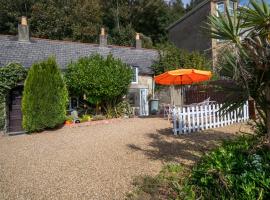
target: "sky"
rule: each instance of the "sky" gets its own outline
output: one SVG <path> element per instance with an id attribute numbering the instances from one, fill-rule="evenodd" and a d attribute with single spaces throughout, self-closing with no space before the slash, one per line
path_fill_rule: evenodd
<path id="1" fill-rule="evenodd" d="M 240 4 L 244 4 L 248 3 L 249 0 L 240 0 Z M 189 0 L 182 0 L 182 1 L 184 4 L 185 5 L 191 1 Z M 265 1 L 270 3 L 270 0 L 265 0 Z"/>

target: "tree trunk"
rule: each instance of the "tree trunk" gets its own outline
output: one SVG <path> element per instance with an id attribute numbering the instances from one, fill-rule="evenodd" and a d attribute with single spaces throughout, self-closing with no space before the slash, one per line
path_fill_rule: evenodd
<path id="1" fill-rule="evenodd" d="M 265 90 L 266 94 L 267 107 L 266 110 L 266 124 L 268 137 L 270 140 L 270 83 L 268 83 L 266 87 L 266 92 Z"/>

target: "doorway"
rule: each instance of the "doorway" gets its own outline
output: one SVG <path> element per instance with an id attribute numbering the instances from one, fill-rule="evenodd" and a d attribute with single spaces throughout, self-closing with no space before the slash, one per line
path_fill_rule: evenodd
<path id="1" fill-rule="evenodd" d="M 149 115 L 149 111 L 148 96 L 148 89 L 140 89 L 140 116 L 147 116 Z"/>
<path id="2" fill-rule="evenodd" d="M 22 96 L 23 86 L 18 86 L 10 91 L 9 102 L 9 117 L 8 115 L 9 121 L 8 128 L 8 132 L 23 132 L 22 121 L 22 113 L 21 108 Z"/>

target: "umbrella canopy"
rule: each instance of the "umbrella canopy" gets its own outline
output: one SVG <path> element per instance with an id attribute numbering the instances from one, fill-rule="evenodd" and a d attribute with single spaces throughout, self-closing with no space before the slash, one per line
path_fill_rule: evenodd
<path id="1" fill-rule="evenodd" d="M 157 84 L 166 85 L 186 85 L 201 82 L 209 80 L 212 76 L 212 75 L 211 71 L 207 71 L 192 69 L 177 69 L 179 70 L 174 70 L 166 72 L 155 77 L 155 81 Z"/>

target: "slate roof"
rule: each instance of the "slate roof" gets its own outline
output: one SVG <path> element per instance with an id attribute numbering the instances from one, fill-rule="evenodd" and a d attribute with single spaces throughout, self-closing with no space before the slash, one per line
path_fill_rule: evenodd
<path id="1" fill-rule="evenodd" d="M 14 62 L 22 63 L 21 64 L 26 67 L 30 67 L 34 63 L 38 61 L 43 60 L 47 58 L 51 55 L 55 56 L 59 65 L 63 69 L 65 69 L 70 61 L 76 61 L 79 57 L 88 56 L 95 53 L 98 53 L 104 56 L 111 54 L 116 58 L 120 59 L 124 62 L 130 65 L 139 67 L 139 74 L 146 74 L 150 75 L 153 74 L 151 67 L 154 61 L 158 59 L 158 53 L 156 50 L 146 49 L 137 49 L 128 47 L 112 46 L 105 47 L 101 47 L 97 44 L 92 44 L 75 42 L 52 40 L 43 39 L 35 38 L 31 38 L 31 42 L 19 42 L 16 36 L 0 35 L 0 66 L 6 65 L 7 63 Z"/>

